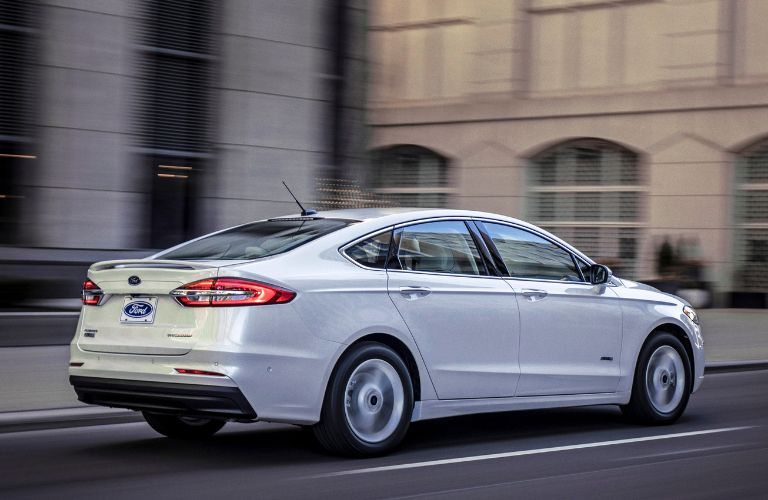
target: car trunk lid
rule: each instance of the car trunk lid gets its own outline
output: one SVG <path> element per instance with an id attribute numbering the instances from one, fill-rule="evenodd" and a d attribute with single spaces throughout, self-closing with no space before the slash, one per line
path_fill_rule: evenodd
<path id="1" fill-rule="evenodd" d="M 212 311 L 206 308 L 189 308 L 181 306 L 169 293 L 184 284 L 203 279 L 216 277 L 221 263 L 153 260 L 123 260 L 104 262 L 93 265 L 87 275 L 105 294 L 98 306 L 83 306 L 81 314 L 81 329 L 78 333 L 78 346 L 85 351 L 111 353 L 157 355 L 181 355 L 190 351 L 197 342 L 208 340 L 214 335 L 211 320 Z"/>

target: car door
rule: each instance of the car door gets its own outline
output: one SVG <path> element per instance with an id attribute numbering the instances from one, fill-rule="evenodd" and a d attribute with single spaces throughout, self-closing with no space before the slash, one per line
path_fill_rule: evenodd
<path id="1" fill-rule="evenodd" d="M 425 362 L 439 399 L 506 397 L 514 396 L 519 376 L 518 354 L 519 332 L 519 316 L 513 290 L 499 276 L 490 276 L 477 244 L 463 220 L 441 220 L 410 225 L 396 229 L 392 257 L 387 269 L 389 295 L 409 328 Z"/>
<path id="2" fill-rule="evenodd" d="M 584 280 L 576 259 L 570 252 L 548 238 L 525 229 L 501 223 L 479 223 L 486 240 L 496 256 L 502 260 L 508 276 L 505 280 L 516 293 L 519 305 L 521 329 L 519 363 L 522 372 L 516 396 L 560 395 L 615 392 L 620 376 L 620 356 L 622 344 L 622 317 L 618 297 L 609 285 L 593 285 Z"/>

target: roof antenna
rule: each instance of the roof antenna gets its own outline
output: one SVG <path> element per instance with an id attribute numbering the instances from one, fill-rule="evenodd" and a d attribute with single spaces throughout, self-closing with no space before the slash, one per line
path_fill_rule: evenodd
<path id="1" fill-rule="evenodd" d="M 283 179 L 282 183 L 297 204 L 301 209 L 301 216 L 309 216 L 317 214 L 317 210 L 310 208 L 306 210 L 301 203 L 296 197 Z"/>

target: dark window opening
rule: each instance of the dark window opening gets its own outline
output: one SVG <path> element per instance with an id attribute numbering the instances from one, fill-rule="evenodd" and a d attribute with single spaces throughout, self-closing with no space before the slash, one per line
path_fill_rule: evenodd
<path id="1" fill-rule="evenodd" d="M 430 207 L 445 207 L 448 203 L 448 198 L 451 192 L 448 162 L 446 158 L 428 149 L 413 145 L 401 145 L 373 151 L 373 179 L 374 191 L 386 201 L 397 206 Z"/>
<path id="2" fill-rule="evenodd" d="M 37 3 L 14 0 L 0 0 L 0 243 L 19 243 L 22 229 L 23 205 L 26 194 L 24 187 L 32 176 L 36 158 L 34 139 L 36 79 L 35 71 Z"/>
<path id="3" fill-rule="evenodd" d="M 142 20 L 139 32 L 140 51 L 138 88 L 137 141 L 141 153 L 144 175 L 149 176 L 148 242 L 151 247 L 167 247 L 193 237 L 196 233 L 200 195 L 200 176 L 211 165 L 212 149 L 212 100 L 211 93 L 213 62 L 213 35 L 216 3 L 211 0 L 145 0 Z"/>

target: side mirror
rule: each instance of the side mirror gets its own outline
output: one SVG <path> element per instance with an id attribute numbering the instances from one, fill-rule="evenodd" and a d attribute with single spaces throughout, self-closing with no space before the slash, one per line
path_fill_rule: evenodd
<path id="1" fill-rule="evenodd" d="M 597 285 L 604 284 L 609 282 L 612 275 L 612 271 L 606 266 L 598 264 L 593 264 L 590 268 L 590 274 L 589 279 L 592 284 Z"/>

